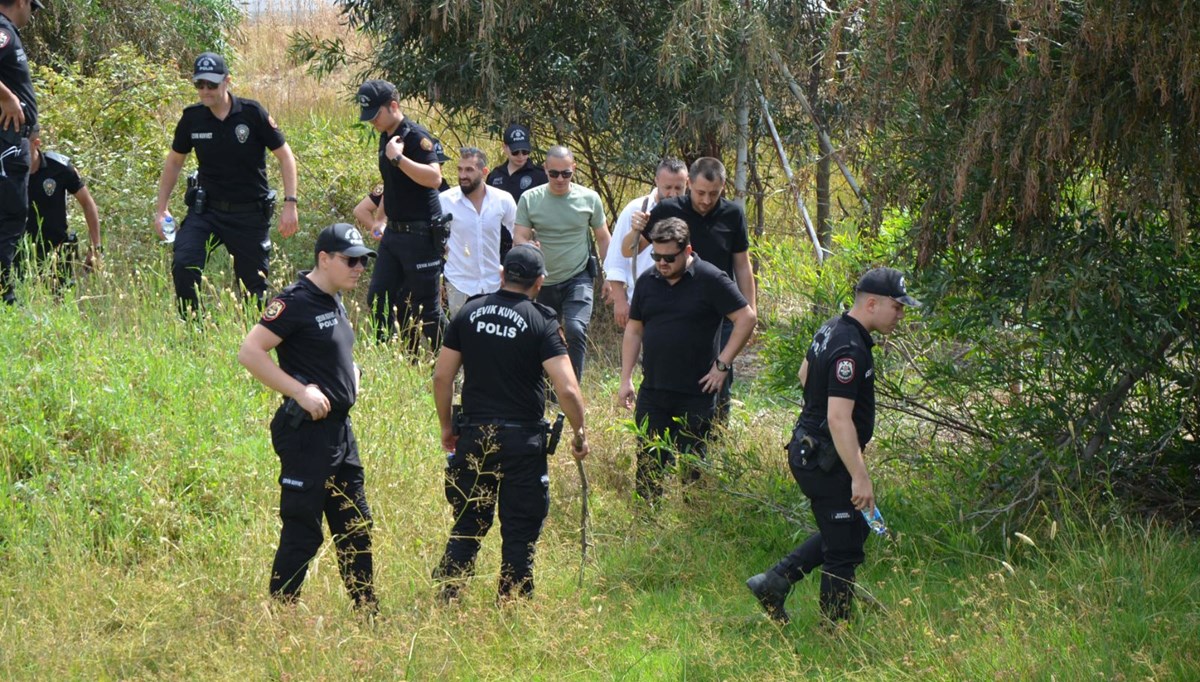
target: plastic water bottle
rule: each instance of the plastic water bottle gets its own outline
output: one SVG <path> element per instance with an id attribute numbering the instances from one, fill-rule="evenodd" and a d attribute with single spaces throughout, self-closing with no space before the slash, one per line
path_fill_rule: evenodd
<path id="1" fill-rule="evenodd" d="M 168 214 L 161 222 L 164 239 L 164 243 L 172 243 L 175 241 L 176 229 L 174 218 Z"/>
<path id="2" fill-rule="evenodd" d="M 878 535 L 883 535 L 887 533 L 887 528 L 883 518 L 877 506 L 874 506 L 873 513 L 863 509 L 861 513 L 873 532 Z"/>

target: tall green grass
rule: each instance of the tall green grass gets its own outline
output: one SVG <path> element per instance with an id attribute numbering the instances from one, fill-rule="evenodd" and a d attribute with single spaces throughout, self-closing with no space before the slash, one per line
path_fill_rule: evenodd
<path id="1" fill-rule="evenodd" d="M 494 602 L 499 537 L 488 538 L 461 606 L 439 607 L 429 575 L 444 544 L 451 516 L 442 496 L 436 422 L 428 387 L 430 364 L 410 365 L 395 347 L 362 342 L 356 352 L 367 376 L 355 417 L 376 524 L 375 547 L 383 616 L 372 625 L 352 614 L 327 546 L 318 558 L 297 608 L 276 608 L 266 597 L 266 579 L 277 535 L 277 466 L 265 427 L 277 400 L 236 365 L 235 350 L 255 315 L 244 311 L 221 261 L 209 268 L 207 319 L 188 325 L 175 319 L 165 253 L 132 271 L 115 268 L 87 277 L 59 303 L 43 287 L 23 287 L 24 306 L 0 310 L 0 405 L 0 677 L 7 679 L 504 679 L 1042 679 L 1195 679 L 1200 673 L 1194 634 L 1200 629 L 1200 552 L 1192 539 L 1155 526 L 1086 515 L 1022 530 L 1033 545 L 1011 535 L 1003 546 L 990 546 L 924 498 L 933 491 L 897 458 L 877 465 L 877 487 L 895 539 L 870 541 L 860 581 L 887 610 L 862 609 L 848 631 L 829 633 L 817 626 L 816 581 L 800 582 L 789 602 L 795 624 L 780 629 L 765 619 L 741 583 L 788 551 L 813 525 L 782 463 L 780 444 L 792 411 L 743 382 L 731 430 L 713 449 L 707 480 L 686 503 L 674 489 L 661 509 L 649 514 L 631 500 L 633 440 L 612 401 L 616 383 L 611 357 L 599 352 L 585 383 L 596 449 L 587 464 L 592 483 L 594 545 L 579 588 L 578 484 L 573 465 L 561 452 L 551 463 L 553 507 L 539 548 L 535 599 L 498 609 Z M 300 264 L 280 262 L 279 281 Z"/>

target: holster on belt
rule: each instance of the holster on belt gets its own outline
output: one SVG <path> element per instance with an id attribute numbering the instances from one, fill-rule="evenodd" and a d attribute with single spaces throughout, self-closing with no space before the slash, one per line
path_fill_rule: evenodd
<path id="1" fill-rule="evenodd" d="M 564 426 L 565 415 L 560 411 L 552 425 L 546 424 L 546 455 L 550 456 L 554 454 L 560 441 Z"/>

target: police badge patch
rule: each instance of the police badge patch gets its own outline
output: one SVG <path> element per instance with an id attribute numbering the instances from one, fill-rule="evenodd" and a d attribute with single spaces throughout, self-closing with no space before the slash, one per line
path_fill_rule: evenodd
<path id="1" fill-rule="evenodd" d="M 370 99 L 366 94 L 357 96 L 359 106 L 363 108 L 367 108 L 371 106 Z"/>
<path id="2" fill-rule="evenodd" d="M 0 49 L 7 47 L 11 39 L 9 33 L 6 31 L 0 31 Z"/>
<path id="3" fill-rule="evenodd" d="M 245 124 L 239 124 L 235 129 L 235 134 L 239 142 L 244 144 L 247 140 L 249 135 L 249 127 Z"/>
<path id="4" fill-rule="evenodd" d="M 422 136 L 420 143 L 421 148 L 425 151 L 432 151 L 434 147 L 432 141 L 428 138 Z"/>
<path id="5" fill-rule="evenodd" d="M 529 175 L 525 175 L 519 180 L 520 189 L 525 190 L 529 188 L 532 183 L 532 179 Z"/>
<path id="6" fill-rule="evenodd" d="M 49 178 L 43 181 L 42 186 L 44 193 L 48 196 L 53 195 L 57 187 L 56 181 L 52 178 Z"/>
<path id="7" fill-rule="evenodd" d="M 851 382 L 855 376 L 855 364 L 853 359 L 849 358 L 844 358 L 837 361 L 835 368 L 835 376 L 840 383 L 847 384 Z"/>
<path id="8" fill-rule="evenodd" d="M 266 307 L 263 314 L 263 320 L 268 322 L 277 319 L 286 307 L 285 303 L 279 299 L 273 299 Z"/>

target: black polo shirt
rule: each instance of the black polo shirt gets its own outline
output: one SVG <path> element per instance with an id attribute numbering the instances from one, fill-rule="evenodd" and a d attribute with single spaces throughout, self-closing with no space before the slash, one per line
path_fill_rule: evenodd
<path id="1" fill-rule="evenodd" d="M 260 324 L 284 340 L 275 348 L 280 367 L 294 378 L 316 384 L 329 399 L 332 411 L 348 411 L 356 399 L 354 366 L 352 352 L 355 336 L 340 297 L 327 294 L 309 279 L 305 270 L 294 284 L 287 287 L 266 305 Z"/>
<path id="2" fill-rule="evenodd" d="M 5 16 L 0 13 L 0 80 L 18 99 L 23 107 L 26 126 L 36 125 L 38 119 L 37 105 L 26 53 L 19 36 L 19 29 Z"/>
<path id="3" fill-rule="evenodd" d="M 714 350 L 714 338 L 727 315 L 747 306 L 747 302 L 731 279 L 713 265 L 693 255 L 692 262 L 673 286 L 654 268 L 646 271 L 637 279 L 629 313 L 630 319 L 643 323 L 642 356 L 643 378 L 641 387 L 697 395 L 705 394 L 699 384 L 702 377 L 710 371 L 719 349 Z"/>
<path id="4" fill-rule="evenodd" d="M 873 435 L 876 408 L 874 387 L 875 377 L 872 350 L 874 343 L 872 337 L 860 323 L 847 313 L 826 322 L 817 332 L 806 355 L 809 366 L 804 392 L 804 406 L 800 418 L 800 424 L 808 433 L 819 433 L 828 440 L 830 436 L 827 420 L 828 397 L 839 397 L 854 400 L 852 419 L 856 429 L 860 447 L 865 447 Z"/>
<path id="5" fill-rule="evenodd" d="M 519 201 L 521 195 L 527 190 L 548 183 L 548 177 L 543 168 L 533 163 L 532 159 L 527 158 L 525 165 L 510 175 L 507 161 L 490 171 L 486 179 L 486 184 L 503 189 L 511 194 L 515 201 Z"/>
<path id="6" fill-rule="evenodd" d="M 647 230 L 661 219 L 675 217 L 683 219 L 689 228 L 691 244 L 696 253 L 728 275 L 732 279 L 736 280 L 733 268 L 733 254 L 746 252 L 749 248 L 748 228 L 744 211 L 740 205 L 724 198 L 719 199 L 716 206 L 706 215 L 700 215 L 693 209 L 689 194 L 661 201 L 651 210 Z"/>
<path id="7" fill-rule="evenodd" d="M 437 188 L 428 188 L 416 182 L 400 169 L 392 165 L 385 151 L 388 142 L 394 137 L 401 137 L 403 145 L 402 155 L 419 164 L 438 164 L 434 137 L 423 127 L 404 117 L 395 132 L 381 133 L 379 144 L 379 167 L 384 186 L 383 193 L 386 215 L 389 220 L 402 222 L 427 221 L 440 214 L 440 205 Z"/>
<path id="8" fill-rule="evenodd" d="M 66 193 L 74 194 L 84 187 L 84 182 L 67 157 L 53 152 L 41 152 L 41 165 L 37 172 L 30 175 L 28 191 L 30 206 L 27 219 L 27 232 L 36 238 L 55 244 L 61 244 L 67 237 L 67 214 Z"/>
<path id="9" fill-rule="evenodd" d="M 523 422 L 541 420 L 544 412 L 544 384 L 542 363 L 551 358 L 567 354 L 566 344 L 554 311 L 518 293 L 502 290 L 490 294 L 470 299 L 448 324 L 443 345 L 462 354 L 464 377 L 462 395 L 463 412 L 473 420 L 489 420 Z"/>
<path id="10" fill-rule="evenodd" d="M 174 132 L 172 151 L 185 155 L 194 149 L 197 157 L 200 186 L 206 190 L 209 199 L 229 203 L 250 203 L 262 200 L 269 191 L 265 160 L 266 150 L 275 151 L 285 144 L 285 138 L 265 109 L 256 101 L 237 97 L 231 94 L 231 108 L 224 120 L 219 119 L 201 102 L 185 108 Z"/>

